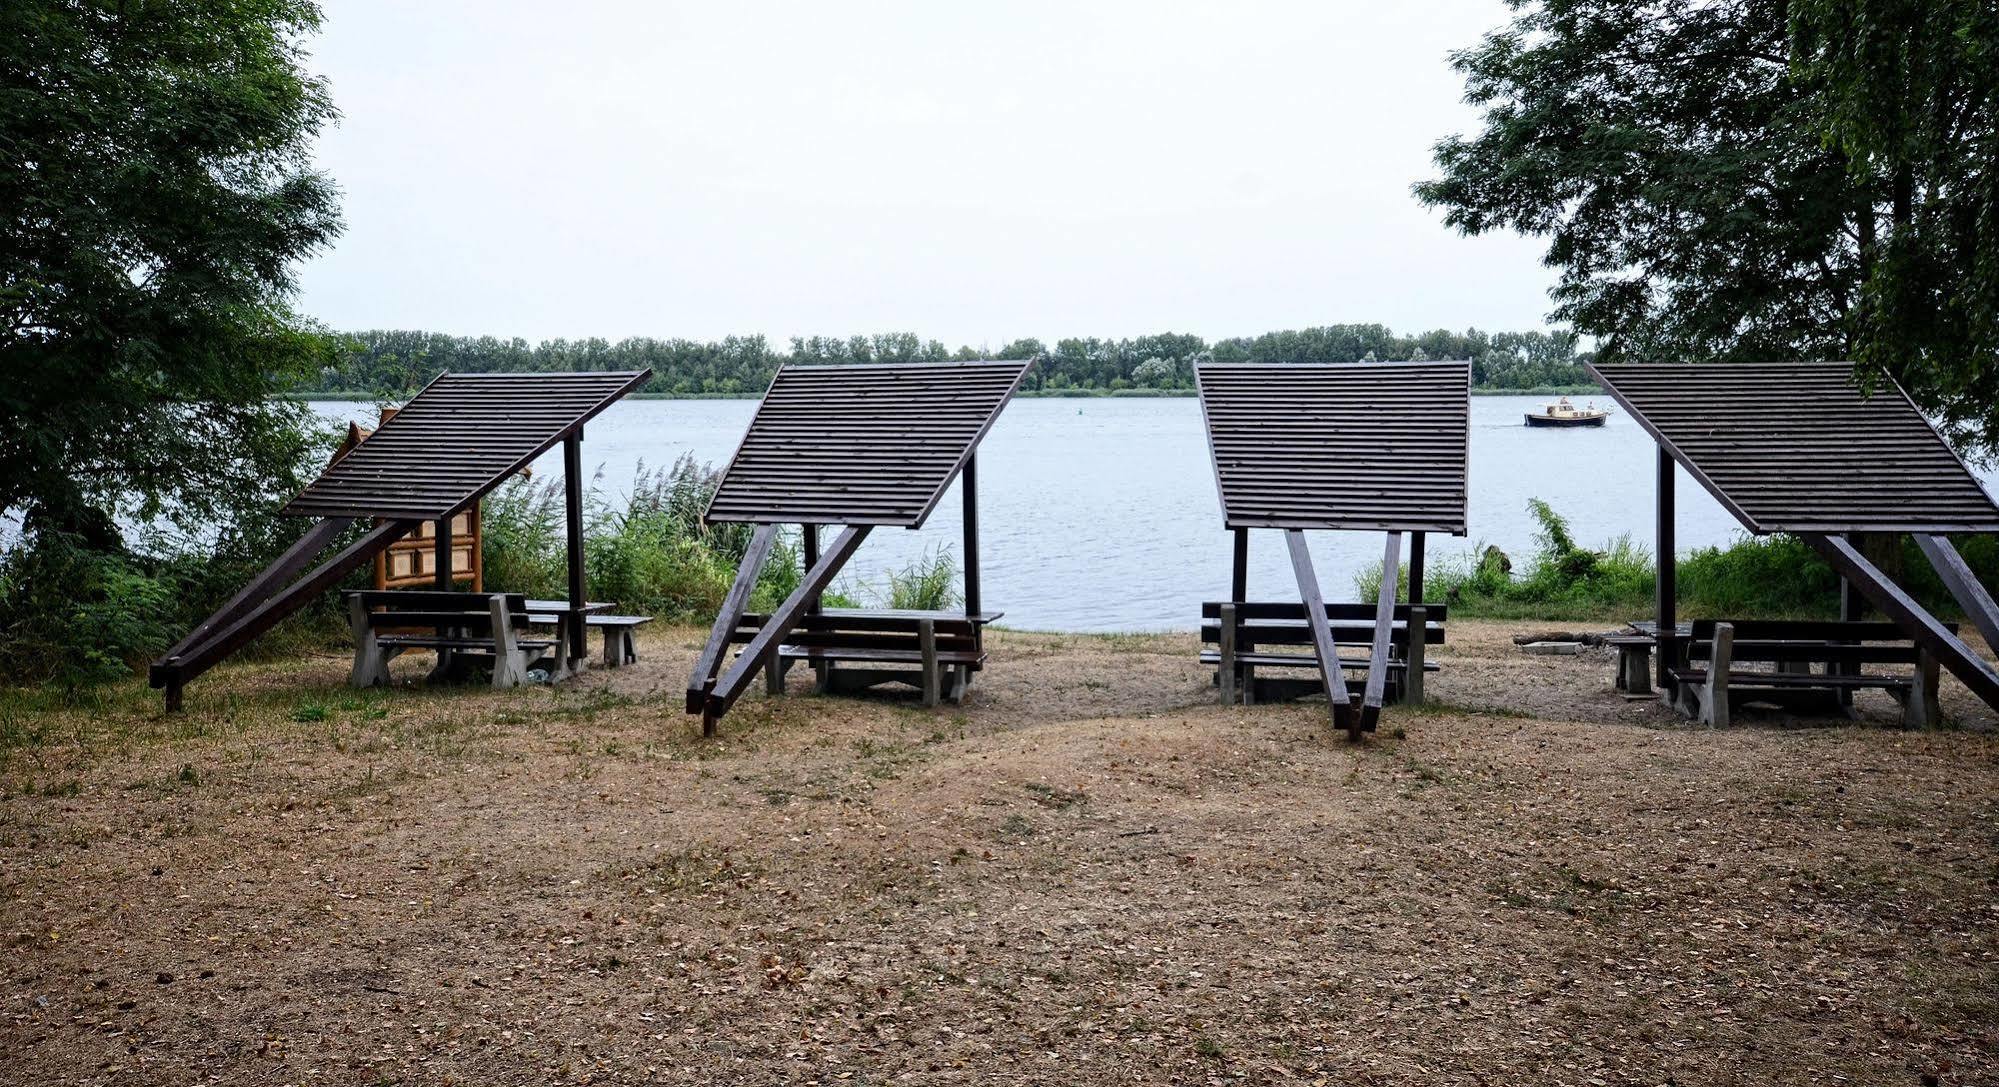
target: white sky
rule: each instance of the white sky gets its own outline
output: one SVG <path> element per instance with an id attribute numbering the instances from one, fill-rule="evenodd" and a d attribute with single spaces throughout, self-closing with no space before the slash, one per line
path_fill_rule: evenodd
<path id="1" fill-rule="evenodd" d="M 320 161 L 345 191 L 346 237 L 303 270 L 301 309 L 339 329 L 400 328 L 524 337 L 848 334 L 909 330 L 953 345 L 1175 331 L 1218 337 L 1346 321 L 1382 321 L 1398 330 L 1540 327 L 1552 278 L 1532 238 L 1461 238 L 1410 196 L 1410 183 L 1431 175 L 1430 145 L 1475 121 L 1445 56 L 1505 20 L 1502 0 L 1181 3 L 1119 2 L 654 3 L 642 0 L 329 0 L 313 66 L 328 77 L 344 119 L 321 140 Z"/>

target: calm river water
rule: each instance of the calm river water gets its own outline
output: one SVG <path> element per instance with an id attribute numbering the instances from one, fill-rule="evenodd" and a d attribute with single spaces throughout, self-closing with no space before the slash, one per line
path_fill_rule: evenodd
<path id="1" fill-rule="evenodd" d="M 1036 630 L 1121 631 L 1188 629 L 1198 626 L 1200 602 L 1227 594 L 1231 559 L 1196 399 L 1093 399 L 1017 399 L 1009 405 L 980 449 L 982 583 L 986 607 L 1006 612 L 1005 626 Z M 1652 535 L 1654 446 L 1635 423 L 1618 413 L 1601 429 L 1527 429 L 1521 416 L 1546 398 L 1478 395 L 1471 400 L 1470 537 L 1430 537 L 1432 557 L 1494 544 L 1519 560 L 1532 553 L 1534 528 L 1526 502 L 1541 497 L 1568 519 L 1578 540 L 1593 547 L 1625 532 L 1648 546 Z M 755 401 L 633 400 L 616 404 L 586 430 L 584 461 L 609 492 L 628 487 L 639 465 L 666 466 L 683 453 L 719 465 L 728 461 L 754 412 Z M 960 511 L 956 484 L 921 530 L 876 529 L 848 566 L 845 585 L 864 599 L 890 570 L 934 547 L 959 548 Z M 1353 599 L 1355 573 L 1381 559 L 1380 534 L 1312 533 L 1311 547 L 1327 599 Z M 1680 550 L 1727 542 L 1741 532 L 1734 519 L 1682 471 L 1678 485 Z M 1251 533 L 1251 595 L 1296 600 L 1297 591 L 1279 532 Z M 321 402 L 318 410 L 331 419 L 373 422 L 375 407 L 364 403 Z M 561 473 L 558 451 L 536 465 L 542 479 Z M 1987 488 L 1999 493 L 1999 473 L 1985 474 Z"/>

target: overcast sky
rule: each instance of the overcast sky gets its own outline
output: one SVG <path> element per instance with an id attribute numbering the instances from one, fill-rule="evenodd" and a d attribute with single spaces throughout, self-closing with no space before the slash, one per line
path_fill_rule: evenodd
<path id="1" fill-rule="evenodd" d="M 345 117 L 321 139 L 320 161 L 344 190 L 345 237 L 303 271 L 301 309 L 339 329 L 402 328 L 526 337 L 848 334 L 903 330 L 957 344 L 998 345 L 1015 337 L 1195 332 L 1211 338 L 1337 322 L 1380 321 L 1400 330 L 1540 327 L 1552 278 L 1530 238 L 1461 238 L 1410 196 L 1436 140 L 1475 122 L 1445 56 L 1505 20 L 1501 0 L 1167 4 L 1157 0 L 978 3 L 748 3 L 330 0 L 314 61 Z"/>

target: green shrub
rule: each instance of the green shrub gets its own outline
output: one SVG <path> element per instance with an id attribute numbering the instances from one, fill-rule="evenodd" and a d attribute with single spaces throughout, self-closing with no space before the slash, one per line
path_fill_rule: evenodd
<path id="1" fill-rule="evenodd" d="M 949 549 L 940 547 L 918 557 L 900 569 L 888 572 L 886 576 L 886 591 L 882 596 L 884 606 L 895 609 L 922 610 L 943 610 L 957 606 L 962 599 L 955 585 L 957 570 L 955 561 Z"/>
<path id="2" fill-rule="evenodd" d="M 125 555 L 90 551 L 72 536 L 45 531 L 9 550 L 0 561 L 0 612 L 7 620 L 0 642 L 18 675 L 72 689 L 129 675 L 132 669 L 166 649 L 178 632 L 182 606 L 176 585 L 141 569 L 139 561 Z"/>

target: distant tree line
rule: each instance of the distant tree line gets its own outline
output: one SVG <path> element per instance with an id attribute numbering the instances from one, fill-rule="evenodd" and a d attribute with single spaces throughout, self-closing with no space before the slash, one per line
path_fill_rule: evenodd
<path id="1" fill-rule="evenodd" d="M 345 335 L 339 356 L 308 381 L 301 392 L 400 395 L 444 372 L 548 372 L 652 369 L 654 375 L 644 392 L 667 395 L 758 395 L 783 363 L 821 365 L 969 360 L 983 357 L 1037 360 L 1026 386 L 1037 391 L 1193 388 L 1193 367 L 1200 363 L 1347 363 L 1368 360 L 1470 359 L 1477 388 L 1518 389 L 1589 384 L 1575 334 L 1564 332 L 1434 332 L 1400 336 L 1380 324 L 1344 324 L 1209 341 L 1197 335 L 1170 333 L 1123 339 L 1066 338 L 1049 345 L 1035 338 L 1017 339 L 996 349 L 955 348 L 905 332 L 849 337 L 793 337 L 784 351 L 761 336 L 733 336 L 717 341 L 640 338 L 529 341 L 411 331 L 367 331 Z"/>

